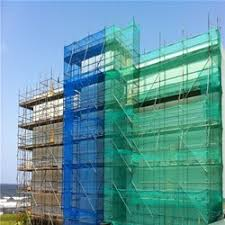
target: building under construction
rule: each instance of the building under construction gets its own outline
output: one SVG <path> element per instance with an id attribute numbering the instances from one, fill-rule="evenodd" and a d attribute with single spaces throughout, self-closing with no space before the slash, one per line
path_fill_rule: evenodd
<path id="1" fill-rule="evenodd" d="M 224 69 L 220 33 L 218 29 L 209 29 L 206 33 L 190 38 L 185 38 L 174 44 L 164 46 L 145 54 L 140 54 L 140 39 L 139 26 L 133 22 L 125 28 L 114 26 L 108 27 L 79 41 L 64 47 L 64 75 L 63 84 L 52 79 L 40 83 L 38 87 L 20 97 L 19 103 L 20 107 L 18 145 L 18 185 L 20 193 L 26 197 L 25 210 L 32 224 L 98 225 L 102 224 L 123 225 L 200 225 L 212 223 L 223 216 L 222 170 L 222 81 Z"/>
<path id="2" fill-rule="evenodd" d="M 61 198 L 62 186 L 62 169 L 63 135 L 62 131 L 63 123 L 63 86 L 60 82 L 53 79 L 49 79 L 41 82 L 37 87 L 28 90 L 19 96 L 19 120 L 18 143 L 18 187 L 20 195 L 24 197 L 26 212 L 32 224 L 45 224 L 47 220 L 52 224 L 61 224 L 62 220 Z"/>

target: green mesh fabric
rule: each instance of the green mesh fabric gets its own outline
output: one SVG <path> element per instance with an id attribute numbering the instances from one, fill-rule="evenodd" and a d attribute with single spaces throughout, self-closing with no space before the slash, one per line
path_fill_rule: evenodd
<path id="1" fill-rule="evenodd" d="M 222 138 L 221 105 L 221 69 L 220 36 L 218 30 L 212 29 L 208 33 L 194 37 L 140 56 L 139 51 L 139 28 L 133 23 L 125 29 L 113 27 L 106 29 L 106 51 L 114 51 L 112 67 L 106 66 L 105 75 L 105 109 L 104 192 L 104 220 L 115 225 L 162 225 L 166 224 L 177 225 L 186 225 L 207 224 L 214 221 L 222 215 Z"/>

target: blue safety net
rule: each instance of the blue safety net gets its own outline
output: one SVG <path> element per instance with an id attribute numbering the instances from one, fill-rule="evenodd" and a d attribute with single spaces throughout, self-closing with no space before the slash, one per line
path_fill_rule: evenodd
<path id="1" fill-rule="evenodd" d="M 105 30 L 101 31 L 89 36 L 64 48 L 64 95 L 65 99 L 64 104 L 64 149 L 63 172 L 63 189 L 62 198 L 63 202 L 64 224 L 67 225 L 71 224 L 84 225 L 99 224 L 103 219 L 103 139 L 104 121 L 103 123 L 104 89 L 103 63 L 104 57 L 104 40 Z"/>

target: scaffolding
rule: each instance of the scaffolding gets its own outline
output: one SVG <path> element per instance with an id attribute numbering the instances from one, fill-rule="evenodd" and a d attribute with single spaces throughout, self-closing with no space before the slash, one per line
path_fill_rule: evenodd
<path id="1" fill-rule="evenodd" d="M 104 113 L 103 109 L 104 105 L 104 78 L 103 73 L 104 67 L 104 63 L 110 55 L 106 55 L 104 49 L 104 30 L 65 47 L 64 52 L 64 98 L 65 102 L 64 107 L 64 138 L 63 185 L 63 202 L 64 224 L 97 224 L 103 220 L 103 149 Z"/>
<path id="2" fill-rule="evenodd" d="M 104 208 L 105 222 L 121 225 L 158 225 L 169 224 L 178 225 L 183 224 L 187 225 L 206 224 L 216 221 L 222 214 L 222 134 L 221 111 L 221 47 L 219 31 L 213 28 L 208 33 L 185 40 L 169 46 L 163 47 L 157 50 L 141 56 L 139 65 L 134 64 L 126 69 L 122 68 L 118 71 L 110 71 L 110 79 L 118 80 L 117 84 L 112 84 L 109 89 L 109 96 L 119 104 L 113 106 L 107 103 L 108 97 L 105 103 L 105 132 L 111 137 L 105 138 L 104 163 L 105 167 L 104 180 L 105 184 Z"/>
<path id="3" fill-rule="evenodd" d="M 129 185 L 134 194 L 136 189 L 135 185 L 131 186 L 132 169 L 130 163 L 133 154 L 139 152 L 134 143 L 133 138 L 130 133 L 134 127 L 134 121 L 135 111 L 134 106 L 138 103 L 134 97 L 137 92 L 139 84 L 138 79 L 139 75 L 139 71 L 138 67 L 140 59 L 140 40 L 139 27 L 133 21 L 129 26 L 123 29 L 116 30 L 114 27 L 107 31 L 106 41 L 107 39 L 106 51 L 111 50 L 116 53 L 113 58 L 113 66 L 111 70 L 105 71 L 105 110 L 104 127 L 105 131 L 104 146 L 104 221 L 108 224 L 128 224 L 127 216 L 132 216 L 132 212 L 128 204 L 127 193 Z M 116 39 L 113 43 L 107 41 L 112 39 Z"/>
<path id="4" fill-rule="evenodd" d="M 35 88 L 29 90 L 27 89 L 24 94 L 19 94 L 18 144 L 18 168 L 17 166 L 18 172 L 17 180 L 20 197 L 23 197 L 23 202 L 19 204 L 22 205 L 22 212 L 26 213 L 29 219 L 29 222 L 33 224 L 60 224 L 62 221 L 61 202 L 62 172 L 62 148 L 63 144 L 62 140 L 63 106 L 63 91 L 62 82 L 53 78 L 41 81 Z"/>
<path id="5" fill-rule="evenodd" d="M 101 223 L 107 215 L 105 208 L 108 201 L 113 201 L 114 196 L 111 196 L 111 190 L 108 186 L 113 184 L 107 177 L 111 173 L 106 170 L 119 170 L 112 164 L 109 163 L 103 158 L 111 155 L 104 153 L 111 151 L 111 146 L 106 146 L 106 142 L 110 142 L 112 134 L 110 132 L 111 123 L 108 126 L 108 120 L 112 120 L 111 115 L 116 118 L 116 114 L 123 112 L 123 106 L 126 99 L 121 99 L 120 95 L 124 95 L 128 81 L 124 80 L 121 74 L 120 70 L 124 69 L 130 79 L 132 76 L 132 70 L 135 71 L 134 65 L 138 65 L 139 55 L 139 29 L 134 23 L 123 29 L 114 26 L 106 28 L 77 42 L 65 47 L 64 52 L 64 94 L 65 98 L 64 113 L 64 161 L 63 165 L 64 173 L 63 181 L 64 185 L 63 195 L 64 221 L 65 224 L 91 224 L 96 225 Z M 112 96 L 113 85 L 116 89 Z M 127 116 L 125 110 L 123 116 Z M 113 114 L 110 112 L 114 109 Z M 128 65 L 130 68 L 128 72 Z"/>
<path id="6" fill-rule="evenodd" d="M 222 132 L 221 99 L 222 92 L 221 81 L 221 43 L 219 29 L 211 29 L 206 33 L 166 46 L 145 54 L 140 54 L 140 33 L 138 25 L 134 21 L 124 28 L 115 26 L 108 27 L 81 40 L 64 47 L 64 75 L 63 88 L 60 81 L 52 79 L 40 83 L 38 87 L 20 97 L 19 104 L 20 108 L 18 140 L 18 186 L 21 194 L 24 198 L 24 208 L 34 224 L 97 225 L 166 225 L 204 225 L 216 221 L 222 214 Z"/>
<path id="7" fill-rule="evenodd" d="M 166 46 L 161 47 L 155 51 L 140 56 L 139 28 L 134 21 L 127 27 L 122 29 L 115 26 L 110 27 L 65 47 L 64 58 L 65 71 L 64 78 L 65 105 L 64 112 L 64 187 L 63 194 L 64 224 L 98 224 L 102 222 L 106 224 L 126 225 L 199 224 L 207 224 L 214 221 L 222 215 L 222 152 L 221 93 L 221 47 L 219 31 L 211 28 L 207 33 Z"/>

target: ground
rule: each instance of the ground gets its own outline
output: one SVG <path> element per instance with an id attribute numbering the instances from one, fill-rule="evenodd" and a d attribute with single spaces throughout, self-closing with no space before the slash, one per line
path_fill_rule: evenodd
<path id="1" fill-rule="evenodd" d="M 15 225 L 16 223 L 16 214 L 2 214 L 4 215 L 0 215 L 0 225 Z"/>

